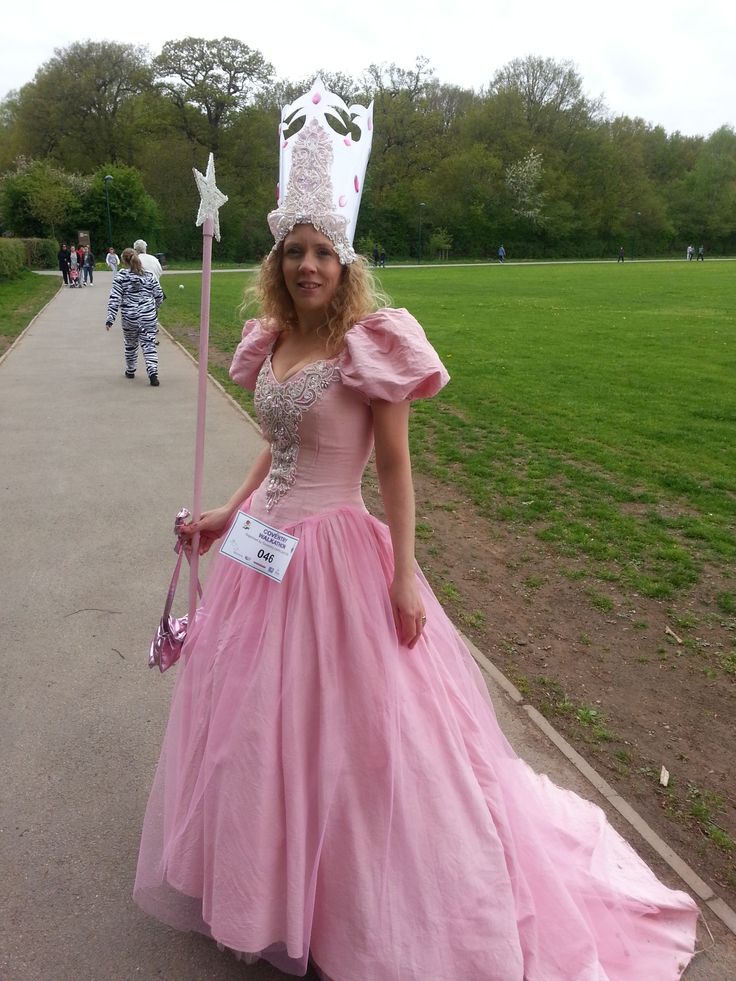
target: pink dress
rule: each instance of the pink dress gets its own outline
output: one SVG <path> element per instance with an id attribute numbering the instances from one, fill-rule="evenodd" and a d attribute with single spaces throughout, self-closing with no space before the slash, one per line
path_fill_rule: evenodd
<path id="1" fill-rule="evenodd" d="M 360 481 L 372 447 L 371 399 L 394 401 L 434 395 L 449 377 L 417 322 L 404 310 L 381 310 L 352 327 L 341 356 L 311 364 L 280 384 L 270 368 L 273 336 L 257 321 L 247 322 L 230 371 L 234 381 L 255 390 L 258 418 L 273 450 L 273 470 L 242 509 L 298 537 L 299 544 L 281 585 L 219 554 L 211 567 L 205 597 L 183 651 L 164 744 L 145 819 L 134 897 L 146 911 L 177 928 L 201 931 L 233 950 L 263 957 L 288 974 L 304 975 L 310 957 L 331 981 L 676 981 L 693 954 L 697 906 L 687 894 L 666 888 L 607 822 L 601 809 L 535 774 L 512 750 L 498 726 L 481 673 L 417 567 L 428 625 L 413 651 L 398 645 L 388 594 L 393 559 L 388 529 L 365 510 Z"/>

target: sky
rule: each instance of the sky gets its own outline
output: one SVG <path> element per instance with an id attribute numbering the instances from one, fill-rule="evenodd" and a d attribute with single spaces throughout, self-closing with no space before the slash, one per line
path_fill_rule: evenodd
<path id="1" fill-rule="evenodd" d="M 439 81 L 477 90 L 488 83 L 496 70 L 513 59 L 533 55 L 574 62 L 589 97 L 602 97 L 611 115 L 626 114 L 686 135 L 707 135 L 724 124 L 736 128 L 736 64 L 734 52 L 736 5 L 732 0 L 612 0 L 603 4 L 590 0 L 450 0 L 371 0 L 363 6 L 349 0 L 283 0 L 274 4 L 252 0 L 208 0 L 204 2 L 157 0 L 135 4 L 105 3 L 73 9 L 54 0 L 21 0 L 4 19 L 0 39 L 0 97 L 32 80 L 36 72 L 60 48 L 89 39 L 146 45 L 155 56 L 165 41 L 191 36 L 209 38 L 231 36 L 261 52 L 280 78 L 301 79 L 317 70 L 340 71 L 357 77 L 372 63 L 393 63 L 409 69 L 419 55 L 427 56 Z"/>

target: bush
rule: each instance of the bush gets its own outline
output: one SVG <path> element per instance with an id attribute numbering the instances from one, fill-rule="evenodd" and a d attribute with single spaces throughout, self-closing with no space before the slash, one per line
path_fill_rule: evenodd
<path id="1" fill-rule="evenodd" d="M 30 269 L 55 269 L 58 264 L 57 256 L 59 248 L 58 243 L 52 239 L 30 238 L 19 239 L 25 248 L 26 264 Z"/>
<path id="2" fill-rule="evenodd" d="M 26 267 L 26 253 L 22 240 L 14 239 L 6 239 L 0 238 L 0 281 L 15 278 L 21 274 Z"/>

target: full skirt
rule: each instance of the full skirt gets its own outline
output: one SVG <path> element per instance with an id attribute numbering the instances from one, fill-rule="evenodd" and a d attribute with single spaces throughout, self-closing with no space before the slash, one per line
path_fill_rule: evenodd
<path id="1" fill-rule="evenodd" d="M 165 740 L 145 818 L 135 889 L 139 906 L 169 925 L 203 932 L 233 950 L 264 957 L 285 972 L 303 976 L 310 956 L 331 981 L 676 981 L 693 955 L 697 906 L 687 894 L 665 887 L 610 825 L 598 807 L 533 772 L 512 750 L 499 728 L 479 669 L 417 568 L 428 621 L 423 636 L 412 651 L 397 642 L 387 588 L 393 574 L 389 530 L 361 509 L 350 507 L 306 519 L 288 530 L 301 539 L 283 583 L 276 583 L 220 554 L 213 562 L 204 599 L 182 653 Z"/>

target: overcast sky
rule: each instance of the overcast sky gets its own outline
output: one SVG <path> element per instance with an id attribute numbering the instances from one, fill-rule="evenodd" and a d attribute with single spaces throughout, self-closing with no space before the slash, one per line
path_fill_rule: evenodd
<path id="1" fill-rule="evenodd" d="M 371 63 L 392 62 L 410 68 L 418 54 L 427 56 L 441 81 L 477 89 L 488 82 L 496 69 L 515 58 L 532 54 L 575 62 L 588 96 L 603 96 L 610 113 L 641 117 L 672 132 L 706 135 L 724 124 L 736 127 L 736 3 L 732 0 L 611 0 L 603 5 L 592 0 L 505 0 L 444 0 L 368 0 L 368 4 L 331 0 L 264 2 L 260 0 L 214 0 L 166 2 L 67 4 L 49 0 L 20 0 L 7 10 L 0 33 L 0 97 L 32 80 L 37 69 L 59 48 L 88 39 L 144 44 L 156 55 L 165 41 L 191 36 L 211 38 L 231 36 L 260 51 L 282 78 L 300 79 L 319 69 L 358 75 Z"/>

